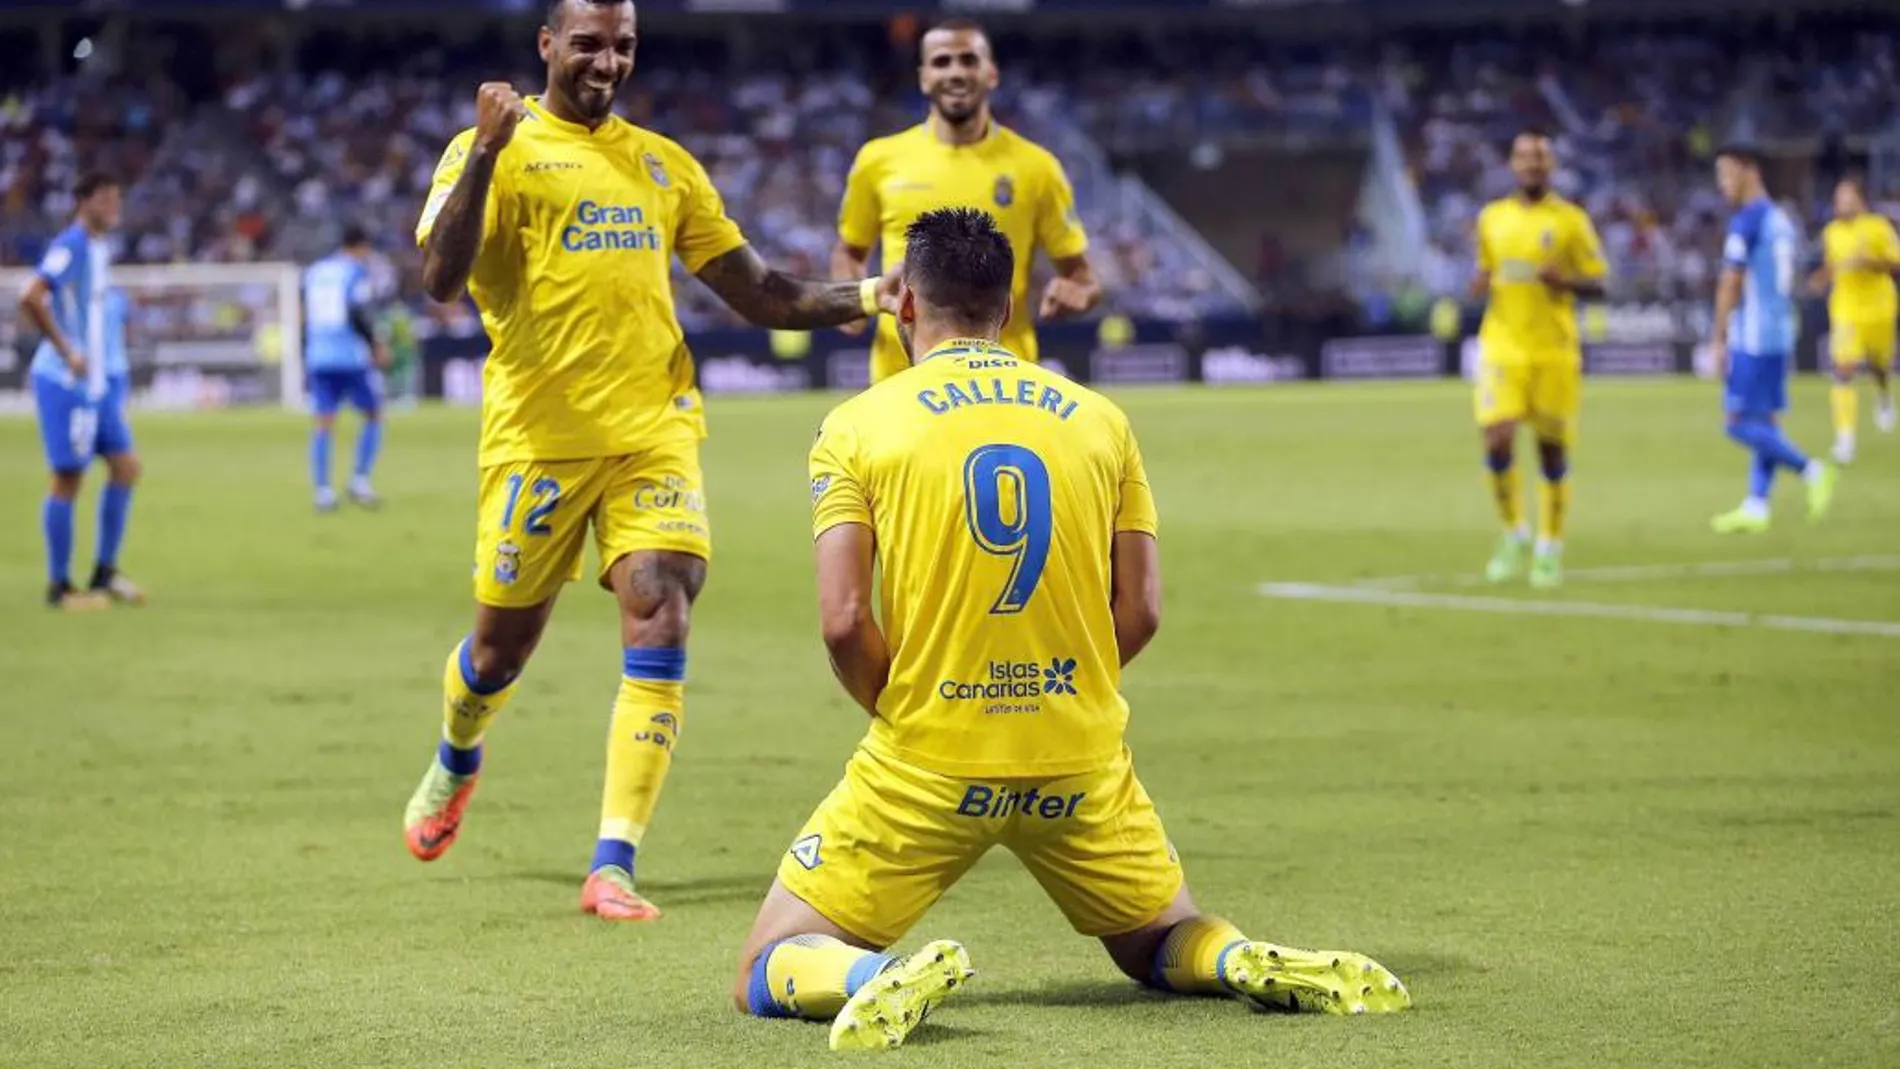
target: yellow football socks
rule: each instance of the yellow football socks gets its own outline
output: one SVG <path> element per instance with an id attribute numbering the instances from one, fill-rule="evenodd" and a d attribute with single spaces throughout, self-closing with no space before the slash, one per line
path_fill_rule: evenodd
<path id="1" fill-rule="evenodd" d="M 1221 977 L 1220 963 L 1225 952 L 1235 944 L 1247 942 L 1245 935 L 1229 922 L 1216 917 L 1200 916 L 1178 923 L 1169 931 L 1155 957 L 1155 981 L 1164 989 L 1185 994 L 1228 994 L 1232 991 Z"/>
<path id="2" fill-rule="evenodd" d="M 649 825 L 666 778 L 683 721 L 685 651 L 677 649 L 627 649 L 624 655 L 624 670 L 610 725 L 599 837 L 602 848 L 596 852 L 595 869 L 605 864 L 620 864 L 619 851 L 607 849 L 610 844 L 623 844 L 636 849 Z M 630 861 L 632 849 L 624 851 Z"/>
<path id="3" fill-rule="evenodd" d="M 854 993 L 896 960 L 892 956 L 864 950 L 824 935 L 802 935 L 781 941 L 767 948 L 754 965 L 748 993 L 748 1009 L 753 1015 L 767 1017 L 792 1017 L 822 1021 L 834 1018 Z"/>
<path id="4" fill-rule="evenodd" d="M 1831 405 L 1834 429 L 1837 438 L 1852 438 L 1857 430 L 1858 412 L 1858 393 L 1854 384 L 1837 382 L 1831 388 Z"/>
<path id="5" fill-rule="evenodd" d="M 1517 531 L 1522 527 L 1523 521 L 1520 485 L 1515 466 L 1510 466 L 1500 471 L 1493 469 L 1488 471 L 1489 478 L 1499 515 L 1507 529 Z"/>
<path id="6" fill-rule="evenodd" d="M 450 654 L 444 672 L 444 739 L 451 748 L 469 752 L 479 746 L 488 728 L 515 691 L 515 680 L 510 680 L 497 687 L 485 686 L 478 680 L 469 651 L 469 641 L 465 638 Z"/>

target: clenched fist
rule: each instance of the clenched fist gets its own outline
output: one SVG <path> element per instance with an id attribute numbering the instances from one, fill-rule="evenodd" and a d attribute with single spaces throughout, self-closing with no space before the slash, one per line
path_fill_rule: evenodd
<path id="1" fill-rule="evenodd" d="M 510 142 L 520 120 L 527 113 L 521 99 L 512 85 L 505 82 L 486 82 L 478 88 L 475 141 L 478 147 L 491 153 L 498 152 Z"/>

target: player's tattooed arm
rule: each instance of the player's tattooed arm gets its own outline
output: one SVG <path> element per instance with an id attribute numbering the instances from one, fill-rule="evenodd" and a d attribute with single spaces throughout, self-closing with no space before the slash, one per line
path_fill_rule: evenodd
<path id="1" fill-rule="evenodd" d="M 746 321 L 765 328 L 805 330 L 837 326 L 865 318 L 860 280 L 836 281 L 793 277 L 767 265 L 749 244 L 715 258 L 701 267 L 696 276 Z M 898 280 L 893 272 L 880 281 L 878 291 L 879 305 L 887 310 L 894 310 Z"/>
<path id="2" fill-rule="evenodd" d="M 477 146 L 469 151 L 462 174 L 451 188 L 430 230 L 423 254 L 422 278 L 425 291 L 433 300 L 444 303 L 457 300 L 463 292 L 481 246 L 485 225 L 486 202 L 495 172 L 497 153 Z"/>

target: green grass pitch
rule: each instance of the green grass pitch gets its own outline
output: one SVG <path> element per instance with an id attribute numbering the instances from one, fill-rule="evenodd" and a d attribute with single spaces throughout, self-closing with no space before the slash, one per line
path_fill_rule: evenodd
<path id="1" fill-rule="evenodd" d="M 1899 623 L 1900 443 L 1868 432 L 1828 525 L 1803 523 L 1798 486 L 1782 481 L 1776 530 L 1749 540 L 1718 540 L 1705 521 L 1740 498 L 1746 458 L 1719 435 L 1719 395 L 1706 383 L 1593 382 L 1575 463 L 1570 586 L 1552 596 L 1463 585 L 1487 557 L 1494 530 L 1465 392 L 1454 384 L 1125 391 L 1161 503 L 1168 614 L 1158 643 L 1128 674 L 1133 747 L 1203 903 L 1261 938 L 1370 952 L 1409 982 L 1417 1011 L 1390 1019 L 1297 1019 L 1141 993 L 1063 922 L 1006 854 L 982 864 L 912 936 L 965 940 L 981 975 L 891 1059 L 899 1065 L 1900 1066 L 1900 640 L 1892 634 L 1776 630 L 1763 617 Z M 620 661 L 610 599 L 572 586 L 519 697 L 491 735 L 488 775 L 455 852 L 427 867 L 403 851 L 398 818 L 436 735 L 440 664 L 469 621 L 475 416 L 445 409 L 394 414 L 381 479 L 387 510 L 316 517 L 307 506 L 304 421 L 273 411 L 137 418 L 148 475 L 135 509 L 125 564 L 154 594 L 145 609 L 60 616 L 41 611 L 38 437 L 26 419 L 2 421 L 0 611 L 0 1066 L 566 1066 L 819 1064 L 831 1059 L 821 1027 L 740 1019 L 725 1001 L 735 951 L 782 850 L 838 773 L 863 720 L 831 682 L 815 629 L 803 453 L 827 399 L 714 400 L 706 463 L 719 553 L 695 623 L 686 728 L 658 821 L 642 853 L 643 887 L 668 913 L 656 926 L 609 928 L 576 912 L 597 813 L 603 737 Z M 1264 582 L 1331 584 L 1424 575 L 1376 589 L 1621 607 L 1605 616 L 1263 598 Z M 1790 425 L 1810 448 L 1827 442 L 1825 392 L 1803 382 Z M 1599 573 L 1595 569 L 1748 560 L 1761 574 Z M 1663 608 L 1733 614 L 1660 621 Z M 80 542 L 85 561 L 94 512 L 89 488 Z"/>

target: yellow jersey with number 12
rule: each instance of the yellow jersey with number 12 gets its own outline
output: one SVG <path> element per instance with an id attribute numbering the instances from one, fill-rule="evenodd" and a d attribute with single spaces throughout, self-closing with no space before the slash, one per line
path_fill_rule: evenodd
<path id="1" fill-rule="evenodd" d="M 1477 269 L 1490 279 L 1489 299 L 1479 336 L 1484 362 L 1500 366 L 1545 363 L 1573 365 L 1581 363 L 1581 344 L 1573 295 L 1547 286 L 1537 277 L 1544 267 L 1555 267 L 1574 278 L 1601 279 L 1608 274 L 1599 239 L 1586 213 L 1578 206 L 1552 193 L 1534 202 L 1515 195 L 1491 202 L 1480 214 L 1476 227 Z"/>
<path id="2" fill-rule="evenodd" d="M 673 305 L 669 260 L 676 255 L 690 272 L 746 243 L 701 165 L 677 143 L 613 116 L 595 131 L 555 118 L 532 96 L 513 139 L 499 156 L 488 198 L 482 243 L 468 283 L 492 346 L 483 371 L 483 415 L 479 461 L 483 467 L 512 461 L 591 459 L 629 454 L 675 438 L 703 435 L 703 419 L 691 361 Z M 463 173 L 475 133 L 471 128 L 453 139 L 439 163 L 416 233 L 425 244 L 451 189 Z"/>
<path id="3" fill-rule="evenodd" d="M 1858 324 L 1891 324 L 1900 311 L 1893 274 L 1875 269 L 1849 269 L 1843 266 L 1846 261 L 1857 259 L 1900 261 L 1900 238 L 1889 220 L 1875 212 L 1864 212 L 1852 218 L 1834 220 L 1823 231 L 1823 242 L 1826 262 L 1834 273 L 1829 302 L 1829 317 L 1832 322 Z"/>
<path id="4" fill-rule="evenodd" d="M 1058 777 L 1108 767 L 1120 758 L 1128 708 L 1119 692 L 1120 660 L 1111 611 L 1111 548 L 1116 531 L 1156 532 L 1156 511 L 1135 438 L 1126 416 L 1106 398 L 991 343 L 959 339 L 936 349 L 909 373 L 886 380 L 831 411 L 809 457 L 816 535 L 847 522 L 872 528 L 881 565 L 880 616 L 893 655 L 890 678 L 863 746 L 875 753 L 948 777 Z"/>
<path id="5" fill-rule="evenodd" d="M 1006 348 L 1033 362 L 1038 354 L 1034 325 L 1036 309 L 1028 293 L 1036 248 L 1057 260 L 1084 254 L 1089 242 L 1075 209 L 1073 190 L 1059 161 L 1043 147 L 994 122 L 984 139 L 968 145 L 949 145 L 938 139 L 927 123 L 865 144 L 852 166 L 840 210 L 839 232 L 842 242 L 862 248 L 880 247 L 886 267 L 903 259 L 906 229 L 921 213 L 947 208 L 970 207 L 990 213 L 1010 242 L 1015 255 L 1014 312 L 999 341 Z M 872 380 L 880 381 L 909 367 L 891 316 L 878 318 L 872 353 Z"/>

